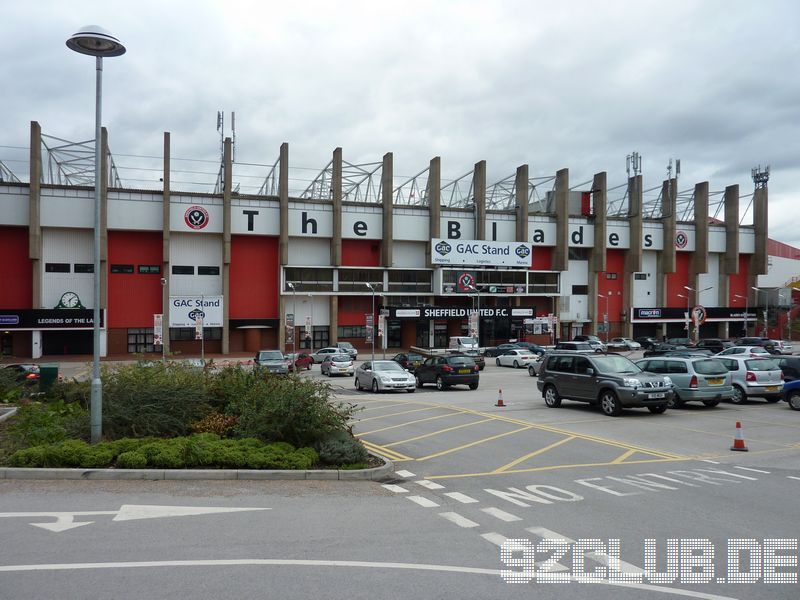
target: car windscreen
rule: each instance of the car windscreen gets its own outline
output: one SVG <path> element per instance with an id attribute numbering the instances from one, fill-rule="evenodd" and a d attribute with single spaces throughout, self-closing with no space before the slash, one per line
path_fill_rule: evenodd
<path id="1" fill-rule="evenodd" d="M 404 371 L 403 367 L 394 361 L 374 362 L 373 365 L 373 371 Z"/>
<path id="2" fill-rule="evenodd" d="M 282 353 L 278 351 L 271 351 L 269 352 L 263 352 L 259 353 L 259 360 L 278 361 L 282 361 L 284 358 Z"/>
<path id="3" fill-rule="evenodd" d="M 337 355 L 332 355 L 330 359 L 331 361 L 340 362 L 350 362 L 352 359 L 350 355 L 348 353 L 347 355 L 343 354 L 339 354 Z"/>
<path id="4" fill-rule="evenodd" d="M 422 355 L 411 353 L 410 352 L 407 356 L 409 361 L 422 361 L 423 359 Z"/>
<path id="5" fill-rule="evenodd" d="M 753 371 L 765 371 L 780 370 L 776 360 L 768 359 L 753 359 L 744 361 L 746 366 L 748 370 Z"/>
<path id="6" fill-rule="evenodd" d="M 473 366 L 476 364 L 472 358 L 465 356 L 452 356 L 447 359 L 449 364 L 459 366 Z"/>
<path id="7" fill-rule="evenodd" d="M 709 375 L 726 374 L 728 370 L 719 360 L 711 359 L 704 360 L 697 360 L 692 363 L 695 371 L 700 374 Z"/>
<path id="8" fill-rule="evenodd" d="M 597 368 L 600 373 L 639 373 L 643 370 L 636 364 L 624 357 L 618 356 L 600 356 L 594 358 L 594 363 L 596 364 Z"/>

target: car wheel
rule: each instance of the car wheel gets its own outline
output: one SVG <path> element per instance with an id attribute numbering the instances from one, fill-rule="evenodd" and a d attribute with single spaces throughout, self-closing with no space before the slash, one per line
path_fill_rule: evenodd
<path id="1" fill-rule="evenodd" d="M 444 390 L 448 387 L 444 382 L 441 376 L 437 376 L 436 381 L 436 386 L 439 391 Z"/>
<path id="2" fill-rule="evenodd" d="M 788 397 L 786 401 L 792 409 L 800 411 L 800 391 L 793 391 Z"/>
<path id="3" fill-rule="evenodd" d="M 352 377 L 355 375 L 353 373 L 349 373 L 349 376 Z"/>
<path id="4" fill-rule="evenodd" d="M 497 358 L 496 361 L 496 366 L 501 366 L 501 363 L 499 358 Z"/>
<path id="5" fill-rule="evenodd" d="M 611 390 L 605 390 L 600 397 L 600 401 L 601 411 L 608 416 L 619 416 L 623 412 L 618 398 L 615 392 Z"/>
<path id="6" fill-rule="evenodd" d="M 684 406 L 684 402 L 676 392 L 672 398 L 667 401 L 667 407 L 671 409 L 675 409 L 680 408 Z"/>
<path id="7" fill-rule="evenodd" d="M 474 390 L 478 389 L 479 385 L 478 383 L 473 383 L 469 384 L 469 390 Z"/>
<path id="8" fill-rule="evenodd" d="M 373 393 L 378 393 L 379 391 L 378 384 L 376 379 L 373 379 L 371 388 Z"/>
<path id="9" fill-rule="evenodd" d="M 595 350 L 595 354 L 596 353 L 602 354 L 603 352 L 603 350 L 599 348 Z"/>
<path id="10" fill-rule="evenodd" d="M 718 405 L 719 404 L 719 400 L 705 400 L 707 401 L 703 401 L 703 404 L 708 407 L 714 407 Z"/>
<path id="11" fill-rule="evenodd" d="M 553 408 L 558 408 L 561 404 L 561 399 L 555 387 L 549 384 L 544 390 L 544 400 L 547 407 Z"/>
<path id="12" fill-rule="evenodd" d="M 423 387 L 423 383 L 420 379 L 419 376 L 415 376 L 416 387 L 418 388 L 422 388 Z"/>
<path id="13" fill-rule="evenodd" d="M 519 364 L 517 360 L 514 360 L 513 365 L 514 368 L 517 369 L 519 368 Z"/>
<path id="14" fill-rule="evenodd" d="M 747 397 L 743 389 L 737 385 L 733 385 L 733 394 L 730 401 L 734 404 L 740 405 L 745 403 Z"/>
<path id="15" fill-rule="evenodd" d="M 311 370 L 311 365 L 314 363 L 307 363 L 306 368 L 306 370 Z"/>
<path id="16" fill-rule="evenodd" d="M 354 384 L 356 390 L 360 391 L 362 388 L 360 381 L 358 377 L 356 377 L 355 380 Z"/>
<path id="17" fill-rule="evenodd" d="M 528 373 L 530 377 L 536 377 L 537 375 L 534 367 L 533 366 L 529 366 L 528 369 Z"/>
<path id="18" fill-rule="evenodd" d="M 668 407 L 665 403 L 660 405 L 654 406 L 649 406 L 648 409 L 651 413 L 656 414 L 661 414 L 665 412 Z"/>

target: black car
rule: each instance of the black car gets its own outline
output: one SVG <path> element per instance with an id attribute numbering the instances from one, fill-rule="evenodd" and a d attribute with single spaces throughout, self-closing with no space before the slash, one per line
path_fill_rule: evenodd
<path id="1" fill-rule="evenodd" d="M 543 355 L 547 350 L 543 347 L 534 343 L 528 342 L 516 342 L 515 345 L 519 347 L 528 349 L 532 354 L 536 354 Z"/>
<path id="2" fill-rule="evenodd" d="M 415 353 L 399 353 L 390 359 L 400 364 L 403 368 L 408 370 L 409 372 L 413 372 L 423 363 L 424 359 L 422 355 Z"/>
<path id="3" fill-rule="evenodd" d="M 490 357 L 496 357 L 504 353 L 509 350 L 514 349 L 521 348 L 515 343 L 504 343 L 494 347 L 486 348 L 484 354 Z"/>
<path id="4" fill-rule="evenodd" d="M 479 369 L 473 358 L 463 355 L 449 355 L 428 358 L 415 371 L 416 386 L 421 389 L 425 384 L 434 383 L 439 390 L 444 390 L 453 385 L 468 385 L 471 390 L 477 389 L 479 384 Z"/>
<path id="5" fill-rule="evenodd" d="M 16 373 L 16 378 L 19 383 L 32 384 L 38 383 L 40 375 L 39 365 L 32 363 L 22 363 L 18 364 L 10 364 L 3 367 Z"/>
<path id="6" fill-rule="evenodd" d="M 730 340 L 726 340 L 715 338 L 705 338 L 698 342 L 695 347 L 698 349 L 706 349 L 710 350 L 712 354 L 716 354 L 734 345 Z"/>
<path id="7" fill-rule="evenodd" d="M 467 356 L 473 359 L 480 371 L 484 370 L 485 366 L 485 359 L 483 355 L 481 355 L 479 351 L 475 350 L 463 350 L 465 351 L 450 352 L 447 354 L 452 355 L 456 355 Z"/>
<path id="8" fill-rule="evenodd" d="M 775 359 L 782 371 L 786 382 L 800 379 L 800 356 L 785 356 Z"/>
<path id="9" fill-rule="evenodd" d="M 663 356 L 665 353 L 679 351 L 687 352 L 690 350 L 686 346 L 682 346 L 668 343 L 656 343 L 644 352 L 644 357 L 647 358 L 655 356 Z"/>
<path id="10" fill-rule="evenodd" d="M 679 338 L 667 338 L 666 343 L 678 346 L 689 347 L 694 347 L 695 344 L 690 338 L 683 337 Z"/>
<path id="11" fill-rule="evenodd" d="M 650 349 L 654 345 L 660 343 L 658 339 L 653 337 L 646 336 L 642 337 L 637 337 L 633 339 L 641 345 L 642 349 L 646 350 Z"/>

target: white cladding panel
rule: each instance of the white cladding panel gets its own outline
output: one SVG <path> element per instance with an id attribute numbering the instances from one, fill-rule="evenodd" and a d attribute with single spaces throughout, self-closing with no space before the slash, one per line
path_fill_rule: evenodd
<path id="1" fill-rule="evenodd" d="M 18 188 L 0 186 L 0 215 L 2 215 L 0 225 L 21 226 L 27 226 L 29 223 L 29 196 L 26 190 L 22 190 Z"/>
<path id="2" fill-rule="evenodd" d="M 196 202 L 190 203 L 170 201 L 170 228 L 172 232 L 187 232 L 204 234 L 211 233 L 222 233 L 223 229 L 223 206 L 220 204 L 216 204 Z M 190 226 L 187 222 L 190 214 L 198 208 L 204 210 L 207 214 L 205 225 L 198 229 Z"/>
<path id="3" fill-rule="evenodd" d="M 195 270 L 195 275 L 178 275 L 170 273 L 170 292 L 171 296 L 196 295 L 205 295 L 214 296 L 223 294 L 222 277 L 222 237 L 217 235 L 194 234 L 178 233 L 173 232 L 170 239 L 171 243 L 170 254 L 172 269 L 176 266 L 193 266 Z M 197 275 L 198 266 L 215 266 L 219 268 L 220 275 Z"/>
<path id="4" fill-rule="evenodd" d="M 286 312 L 291 313 L 295 310 L 295 322 L 298 329 L 298 342 L 303 339 L 304 332 L 303 328 L 306 322 L 306 317 L 312 317 L 312 324 L 315 326 L 321 326 L 330 325 L 330 296 L 310 296 L 303 294 L 298 294 L 293 298 L 292 293 L 284 296 L 285 302 Z"/>
<path id="5" fill-rule="evenodd" d="M 92 191 L 71 189 L 47 188 L 41 190 L 41 227 L 93 228 L 94 218 L 94 197 Z"/>
<path id="6" fill-rule="evenodd" d="M 393 267 L 422 268 L 426 268 L 426 242 L 421 242 L 395 241 L 393 244 L 392 257 L 393 255 Z"/>
<path id="7" fill-rule="evenodd" d="M 368 239 L 379 240 L 383 238 L 382 229 L 382 208 L 373 206 L 352 206 L 348 205 L 342 207 L 342 239 Z"/>
<path id="8" fill-rule="evenodd" d="M 726 231 L 724 226 L 709 226 L 709 232 L 708 249 L 709 253 L 724 253 L 726 249 Z"/>
<path id="9" fill-rule="evenodd" d="M 560 320 L 584 320 L 588 319 L 588 295 L 574 295 L 572 292 L 572 285 L 587 286 L 589 274 L 588 267 L 588 261 L 574 260 L 568 260 L 568 270 L 561 274 L 561 296 L 560 301 L 561 305 Z"/>
<path id="10" fill-rule="evenodd" d="M 623 223 L 611 221 L 607 221 L 607 248 L 618 249 L 626 249 L 630 248 L 630 231 L 628 222 Z"/>
<path id="11" fill-rule="evenodd" d="M 261 200 L 238 199 L 232 200 L 231 213 L 231 228 L 232 234 L 255 235 L 268 235 L 277 236 L 280 232 L 280 212 L 279 203 L 275 201 Z"/>
<path id="12" fill-rule="evenodd" d="M 333 234 L 333 209 L 332 205 L 326 204 L 313 204 L 295 203 L 289 207 L 288 213 L 289 236 L 309 236 L 325 238 L 331 238 Z"/>
<path id="13" fill-rule="evenodd" d="M 695 225 L 692 223 L 681 222 L 676 224 L 676 233 L 675 238 L 672 242 L 675 246 L 677 252 L 691 252 L 695 251 Z"/>
<path id="14" fill-rule="evenodd" d="M 649 222 L 643 222 L 643 248 L 649 250 L 663 250 L 664 246 L 664 241 L 663 226 L 661 223 Z"/>
<path id="15" fill-rule="evenodd" d="M 728 302 L 719 302 L 719 294 L 720 288 L 719 284 L 720 254 L 716 253 L 709 253 L 708 258 L 708 272 L 699 275 L 699 290 L 706 290 L 699 293 L 698 303 L 705 307 L 727 306 Z M 704 288 L 712 288 L 707 290 Z"/>
<path id="16" fill-rule="evenodd" d="M 755 251 L 755 234 L 753 228 L 740 228 L 739 235 L 739 250 L 740 254 L 753 254 Z"/>
<path id="17" fill-rule="evenodd" d="M 465 240 L 475 240 L 475 220 L 473 215 L 466 213 L 442 210 L 440 221 L 440 238 L 454 240 L 458 239 Z"/>
<path id="18" fill-rule="evenodd" d="M 533 217 L 529 218 L 528 229 L 528 241 L 534 246 L 555 246 L 556 242 L 556 225 L 555 220 L 548 217 Z"/>
<path id="19" fill-rule="evenodd" d="M 162 231 L 163 218 L 162 203 L 112 198 L 109 194 L 108 203 L 108 228 L 116 230 L 129 230 Z"/>
<path id="20" fill-rule="evenodd" d="M 642 273 L 647 277 L 644 279 L 637 279 L 631 274 L 625 273 L 623 276 L 633 277 L 632 287 L 633 293 L 633 306 L 647 308 L 656 307 L 660 305 L 658 301 L 657 292 L 657 252 L 653 251 L 644 251 L 642 254 Z"/>
<path id="21" fill-rule="evenodd" d="M 331 266 L 331 243 L 330 239 L 299 238 L 289 238 L 288 257 L 288 264 L 302 266 Z"/>
<path id="22" fill-rule="evenodd" d="M 79 297 L 82 305 L 87 308 L 93 308 L 93 285 L 94 277 L 93 273 L 74 273 L 75 264 L 93 264 L 93 230 L 54 229 L 48 228 L 42 231 L 42 242 L 43 260 L 45 267 L 43 271 L 42 304 L 43 308 L 55 308 L 58 304 L 62 294 L 68 291 L 75 292 Z M 46 273 L 46 263 L 68 263 L 70 267 L 70 273 Z"/>
<path id="23" fill-rule="evenodd" d="M 498 215 L 494 215 L 491 217 L 487 216 L 486 225 L 486 238 L 490 241 L 512 242 L 516 241 L 516 221 L 512 219 L 502 218 Z"/>
<path id="24" fill-rule="evenodd" d="M 402 208 L 395 206 L 393 209 L 393 236 L 396 245 L 398 240 L 419 241 L 430 241 L 429 228 L 429 215 L 427 210 L 411 209 Z"/>

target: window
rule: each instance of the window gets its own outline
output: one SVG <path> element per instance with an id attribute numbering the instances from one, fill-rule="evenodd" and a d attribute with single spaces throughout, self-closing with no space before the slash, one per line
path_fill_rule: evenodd
<path id="1" fill-rule="evenodd" d="M 588 285 L 573 285 L 572 288 L 572 295 L 588 295 Z"/>
<path id="2" fill-rule="evenodd" d="M 217 266 L 198 266 L 197 271 L 198 275 L 220 275 L 220 268 Z"/>
<path id="3" fill-rule="evenodd" d="M 139 265 L 138 270 L 139 274 L 161 274 L 161 265 Z"/>
<path id="4" fill-rule="evenodd" d="M 172 265 L 172 275 L 194 275 L 194 266 L 176 265 Z"/>
<path id="5" fill-rule="evenodd" d="M 128 353 L 137 353 L 154 352 L 154 343 L 153 328 L 148 329 L 127 329 L 127 343 Z"/>
<path id="6" fill-rule="evenodd" d="M 366 338 L 366 326 L 343 326 L 338 328 L 338 338 Z"/>
<path id="7" fill-rule="evenodd" d="M 70 273 L 70 263 L 45 263 L 45 271 L 52 273 Z"/>
<path id="8" fill-rule="evenodd" d="M 589 253 L 589 249 L 585 248 L 576 248 L 570 247 L 569 249 L 568 256 L 569 260 L 588 260 Z"/>
<path id="9" fill-rule="evenodd" d="M 432 271 L 410 270 L 393 270 L 388 273 L 389 284 L 388 282 L 389 290 L 394 292 L 419 293 L 431 292 L 432 288 L 431 277 Z"/>
<path id="10" fill-rule="evenodd" d="M 284 270 L 284 292 L 291 292 L 287 282 L 292 282 L 295 286 L 296 292 L 323 291 L 333 291 L 333 268 L 316 268 L 286 267 Z M 361 288 L 366 289 L 362 284 Z"/>
<path id="11" fill-rule="evenodd" d="M 74 266 L 74 273 L 94 273 L 94 264 L 76 263 Z"/>
<path id="12" fill-rule="evenodd" d="M 616 273 L 612 273 L 608 272 L 606 273 L 605 274 L 605 278 L 608 280 L 615 280 L 618 278 L 618 274 Z"/>
<path id="13" fill-rule="evenodd" d="M 189 328 L 170 328 L 170 340 L 175 341 L 191 341 L 195 340 L 195 330 L 194 326 Z M 222 327 L 207 327 L 203 329 L 203 337 L 205 341 L 214 340 L 221 340 L 222 336 Z"/>
<path id="14" fill-rule="evenodd" d="M 542 273 L 530 272 L 528 276 L 530 285 L 529 289 L 529 293 L 548 293 L 557 294 L 559 291 L 559 273 Z"/>
<path id="15" fill-rule="evenodd" d="M 648 278 L 649 274 L 645 273 L 635 273 L 634 275 L 634 279 L 637 280 L 645 280 Z"/>
<path id="16" fill-rule="evenodd" d="M 131 274 L 134 272 L 134 268 L 132 264 L 111 264 L 111 273 L 126 274 Z"/>
<path id="17" fill-rule="evenodd" d="M 674 361 L 667 361 L 667 373 L 688 373 L 688 369 L 686 364 L 682 362 Z"/>

